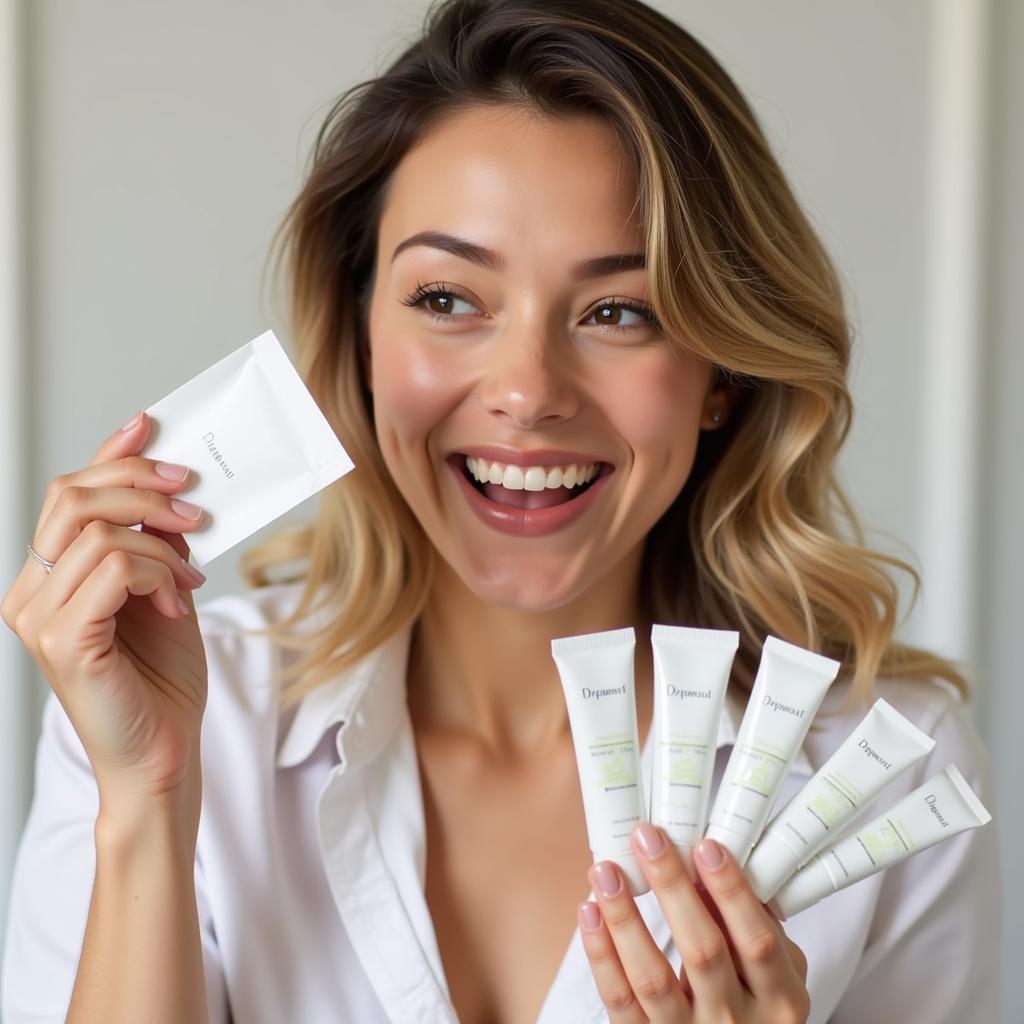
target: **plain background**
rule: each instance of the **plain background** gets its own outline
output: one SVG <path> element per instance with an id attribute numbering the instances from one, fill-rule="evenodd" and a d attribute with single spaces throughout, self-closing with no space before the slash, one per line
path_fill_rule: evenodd
<path id="1" fill-rule="evenodd" d="M 1024 618 L 1021 454 L 1024 414 L 1016 396 L 1024 359 L 1016 327 L 1022 316 L 1024 127 L 1022 67 L 1013 57 L 1024 48 L 1024 5 L 1014 0 L 774 0 L 661 0 L 654 4 L 708 44 L 752 101 L 793 185 L 843 274 L 856 338 L 851 384 L 857 410 L 840 473 L 877 546 L 909 558 L 923 571 L 925 594 L 901 635 L 962 660 L 977 686 L 976 719 L 993 752 L 1005 866 L 1005 1021 L 1017 1020 L 1024 1005 L 1024 932 L 1020 874 L 1012 869 L 1024 838 L 1024 808 L 1015 786 L 1024 771 L 1019 738 L 1024 705 L 1015 641 Z M 108 432 L 268 326 L 290 343 L 283 306 L 260 279 L 271 233 L 299 185 L 312 136 L 337 92 L 382 68 L 416 32 L 425 3 L 383 0 L 368 6 L 349 0 L 177 0 L 0 0 L 0 593 L 19 571 L 46 483 L 53 475 L 85 465 Z M 0 802 L 0 923 L 16 846 L 31 798 L 33 764 L 45 684 L 7 629 L 0 632 L 0 757 L 6 782 Z M 201 599 L 241 588 L 235 549 L 211 564 Z M 314 500 L 287 517 L 310 515 Z"/>

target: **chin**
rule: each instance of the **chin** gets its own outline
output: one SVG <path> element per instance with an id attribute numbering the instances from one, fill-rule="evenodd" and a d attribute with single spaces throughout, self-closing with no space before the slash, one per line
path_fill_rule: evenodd
<path id="1" fill-rule="evenodd" d="M 480 600 L 494 606 L 518 611 L 543 613 L 561 608 L 575 599 L 586 589 L 586 585 L 572 568 L 563 564 L 546 567 L 517 565 L 500 571 L 480 572 L 464 566 L 452 567 L 468 589 Z"/>

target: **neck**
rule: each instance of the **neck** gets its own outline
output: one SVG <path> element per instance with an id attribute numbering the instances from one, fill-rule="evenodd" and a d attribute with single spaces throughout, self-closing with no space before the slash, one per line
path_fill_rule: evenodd
<path id="1" fill-rule="evenodd" d="M 555 610 L 539 612 L 499 607 L 479 600 L 440 558 L 431 593 L 413 630 L 408 673 L 408 701 L 416 730 L 472 741 L 495 757 L 535 757 L 566 743 L 570 736 L 566 705 L 549 644 L 553 638 L 634 626 L 636 630 L 636 686 L 642 742 L 649 719 L 652 671 L 648 621 L 643 621 L 638 600 L 639 563 L 630 567 L 628 580 L 623 572 L 612 573 L 575 600 Z"/>

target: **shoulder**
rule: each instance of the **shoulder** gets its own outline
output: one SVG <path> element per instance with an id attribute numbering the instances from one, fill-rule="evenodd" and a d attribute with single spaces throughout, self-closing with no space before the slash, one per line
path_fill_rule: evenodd
<path id="1" fill-rule="evenodd" d="M 211 692 L 216 688 L 259 690 L 268 687 L 270 672 L 277 666 L 280 655 L 280 645 L 266 632 L 271 626 L 284 620 L 296 606 L 302 594 L 302 583 L 273 584 L 240 594 L 233 593 L 218 596 L 196 604 L 197 618 L 206 653 Z"/>
<path id="2" fill-rule="evenodd" d="M 301 596 L 303 583 L 297 582 L 268 585 L 241 593 L 229 593 L 198 602 L 196 608 L 200 629 L 205 640 L 210 639 L 219 640 L 226 637 L 237 638 L 244 630 L 262 628 L 283 618 L 292 611 Z"/>
<path id="3" fill-rule="evenodd" d="M 927 768 L 937 771 L 952 761 L 969 777 L 987 774 L 989 767 L 987 751 L 975 725 L 972 704 L 950 683 L 939 677 L 913 679 L 880 677 L 875 682 L 871 700 L 865 703 L 853 699 L 847 682 L 837 682 L 827 695 L 807 741 L 809 756 L 815 768 L 819 767 L 852 730 L 875 700 L 882 698 L 916 726 L 935 740 L 936 746 L 926 761 Z"/>
<path id="4" fill-rule="evenodd" d="M 196 611 L 207 660 L 208 696 L 203 721 L 203 747 L 213 752 L 229 738 L 240 747 L 249 743 L 268 744 L 276 732 L 280 705 L 280 683 L 276 677 L 286 658 L 294 657 L 265 630 L 284 620 L 296 606 L 302 594 L 302 583 L 273 584 L 240 594 L 234 593 L 218 596 L 197 604 Z M 300 632 L 298 625 L 292 632 Z"/>

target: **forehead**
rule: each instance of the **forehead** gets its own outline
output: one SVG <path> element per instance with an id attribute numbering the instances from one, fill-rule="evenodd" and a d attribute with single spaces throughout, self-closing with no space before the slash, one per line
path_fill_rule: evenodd
<path id="1" fill-rule="evenodd" d="M 529 252 L 535 257 L 545 251 L 571 259 L 606 251 L 618 241 L 642 248 L 643 232 L 637 218 L 637 186 L 629 161 L 613 128 L 595 116 L 580 115 L 559 119 L 513 107 L 475 107 L 447 116 L 408 152 L 395 170 L 380 221 L 381 256 L 388 261 L 396 244 L 410 234 L 429 229 L 451 232 L 508 253 Z"/>

